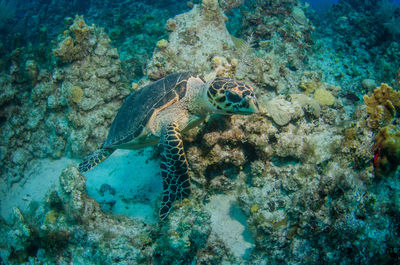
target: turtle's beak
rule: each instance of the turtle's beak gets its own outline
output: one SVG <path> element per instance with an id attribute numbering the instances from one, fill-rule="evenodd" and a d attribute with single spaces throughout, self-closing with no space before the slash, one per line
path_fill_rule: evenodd
<path id="1" fill-rule="evenodd" d="M 251 114 L 260 112 L 259 111 L 259 109 L 257 101 L 255 97 L 249 97 L 248 96 L 247 101 L 249 105 L 249 109 L 248 107 L 250 114 Z"/>

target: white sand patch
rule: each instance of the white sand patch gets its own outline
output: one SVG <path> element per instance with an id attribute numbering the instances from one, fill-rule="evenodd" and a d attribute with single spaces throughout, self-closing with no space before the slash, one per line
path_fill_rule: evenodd
<path id="1" fill-rule="evenodd" d="M 88 194 L 104 206 L 104 202 L 108 203 L 112 202 L 114 206 L 110 208 L 112 214 L 122 214 L 131 217 L 138 218 L 144 221 L 153 222 L 157 219 L 153 218 L 158 215 L 156 202 L 157 198 L 162 192 L 162 182 L 159 165 L 159 161 L 150 159 L 151 155 L 151 148 L 136 151 L 126 150 L 117 150 L 108 158 L 93 169 L 83 174 L 87 179 L 86 183 Z M 13 185 L 10 190 L 3 187 L 0 191 L 0 216 L 8 222 L 11 222 L 11 217 L 12 207 L 17 207 L 23 212 L 29 211 L 29 204 L 32 202 L 42 202 L 47 192 L 53 188 L 59 189 L 59 178 L 63 169 L 70 165 L 77 166 L 80 161 L 66 158 L 62 158 L 57 160 L 44 159 L 35 161 L 26 171 L 24 181 Z M 109 189 L 102 193 L 100 191 L 103 184 L 109 185 L 115 193 L 111 194 Z"/>
<path id="2" fill-rule="evenodd" d="M 83 174 L 87 179 L 86 183 L 88 194 L 101 204 L 103 208 L 109 206 L 112 214 L 122 214 L 131 217 L 138 218 L 144 221 L 152 222 L 156 221 L 154 217 L 158 215 L 156 202 L 157 198 L 162 192 L 162 182 L 159 161 L 151 159 L 152 151 L 151 147 L 136 151 L 126 150 L 117 150 L 107 159 L 93 169 Z"/>
<path id="3" fill-rule="evenodd" d="M 211 216 L 211 223 L 212 229 L 232 252 L 236 257 L 247 257 L 249 253 L 254 246 L 254 242 L 251 233 L 247 228 L 246 223 L 246 217 L 236 204 L 235 196 L 231 195 L 215 195 L 210 198 L 210 202 L 205 205 L 205 208 Z"/>
<path id="4" fill-rule="evenodd" d="M 44 159 L 35 161 L 29 166 L 25 172 L 25 178 L 19 183 L 14 184 L 10 189 L 6 189 L 2 188 L 0 192 L 0 216 L 8 222 L 12 221 L 11 220 L 12 207 L 18 207 L 23 212 L 27 212 L 29 209 L 29 204 L 36 201 L 39 202 L 43 200 L 45 195 L 50 189 L 58 187 L 59 183 L 59 177 L 63 169 L 69 165 L 77 165 L 77 161 L 66 158 L 62 158 L 57 160 Z"/>

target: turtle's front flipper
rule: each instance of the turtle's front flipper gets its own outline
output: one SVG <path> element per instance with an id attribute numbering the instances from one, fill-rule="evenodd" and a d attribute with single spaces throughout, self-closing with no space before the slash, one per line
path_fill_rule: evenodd
<path id="1" fill-rule="evenodd" d="M 191 191 L 190 188 L 190 183 L 188 173 L 188 164 L 185 157 L 182 139 L 178 127 L 177 123 L 172 123 L 171 125 L 167 126 L 163 132 L 161 142 L 163 149 L 161 156 L 161 170 L 163 181 L 163 194 L 160 212 L 160 219 L 164 220 L 168 215 L 173 202 L 176 200 L 181 200 L 189 195 Z"/>
<path id="2" fill-rule="evenodd" d="M 78 168 L 81 173 L 85 172 L 93 168 L 98 164 L 105 160 L 108 157 L 115 151 L 114 149 L 110 149 L 100 148 L 91 154 L 85 157 L 83 161 L 79 164 Z"/>

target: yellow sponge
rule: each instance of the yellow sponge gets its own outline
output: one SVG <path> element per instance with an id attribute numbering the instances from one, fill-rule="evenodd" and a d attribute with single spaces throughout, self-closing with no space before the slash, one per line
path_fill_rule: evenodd
<path id="1" fill-rule="evenodd" d="M 320 88 L 321 89 L 316 89 L 314 95 L 315 100 L 321 105 L 333 105 L 335 102 L 335 97 L 328 91 L 324 89 Z"/>

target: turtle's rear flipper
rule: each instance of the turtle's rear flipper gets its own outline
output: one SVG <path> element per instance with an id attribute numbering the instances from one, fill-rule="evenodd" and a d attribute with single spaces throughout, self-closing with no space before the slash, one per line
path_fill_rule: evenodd
<path id="1" fill-rule="evenodd" d="M 190 188 L 190 182 L 188 174 L 188 164 L 184 152 L 182 138 L 176 123 L 173 123 L 164 130 L 161 141 L 163 149 L 161 156 L 161 170 L 163 181 L 163 194 L 160 212 L 160 219 L 163 220 L 167 217 L 171 208 L 172 204 L 175 200 L 181 200 L 189 195 L 191 191 Z"/>
<path id="2" fill-rule="evenodd" d="M 83 161 L 79 164 L 78 168 L 81 173 L 85 172 L 95 167 L 95 166 L 103 161 L 112 154 L 115 150 L 111 149 L 100 148 L 91 154 L 85 157 Z"/>

